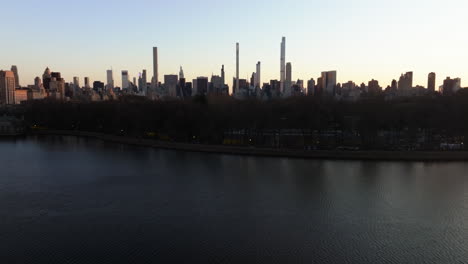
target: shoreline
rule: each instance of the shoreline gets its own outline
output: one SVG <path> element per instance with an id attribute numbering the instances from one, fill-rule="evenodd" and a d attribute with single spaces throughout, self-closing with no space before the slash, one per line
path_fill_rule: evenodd
<path id="1" fill-rule="evenodd" d="M 468 161 L 468 151 L 369 151 L 327 151 L 317 150 L 313 151 L 263 148 L 257 148 L 237 146 L 211 145 L 165 142 L 156 141 L 148 139 L 143 139 L 110 135 L 106 134 L 90 132 L 57 130 L 45 130 L 41 131 L 35 131 L 27 135 L 52 135 L 65 136 L 86 137 L 93 138 L 108 142 L 147 147 L 170 150 L 218 154 L 270 157 L 327 160 L 346 160 L 369 161 L 396 161 L 419 162 L 453 162 Z"/>

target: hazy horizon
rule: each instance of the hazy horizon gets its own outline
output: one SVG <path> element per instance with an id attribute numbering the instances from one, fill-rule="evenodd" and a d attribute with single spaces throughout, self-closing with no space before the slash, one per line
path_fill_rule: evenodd
<path id="1" fill-rule="evenodd" d="M 280 44 L 282 35 L 287 38 L 286 62 L 292 62 L 293 80 L 317 78 L 322 71 L 338 70 L 338 82 L 343 83 L 352 80 L 359 84 L 374 79 L 379 80 L 381 86 L 385 87 L 402 73 L 408 71 L 414 71 L 414 85 L 427 85 L 428 72 L 437 72 L 437 87 L 448 76 L 462 78 L 462 85 L 468 74 L 463 64 L 468 58 L 468 37 L 463 32 L 468 20 L 464 13 L 468 8 L 468 2 L 459 0 L 435 1 L 380 1 L 360 0 L 351 2 L 335 0 L 325 2 L 312 0 L 281 1 L 223 1 L 203 0 L 198 2 L 179 0 L 169 2 L 161 1 L 101 1 L 97 3 L 88 0 L 67 3 L 65 7 L 61 1 L 53 0 L 37 1 L 28 0 L 3 3 L 6 41 L 0 43 L 2 54 L 0 69 L 9 70 L 12 64 L 18 66 L 21 86 L 32 84 L 35 76 L 41 76 L 47 65 L 51 70 L 60 72 L 67 82 L 71 82 L 74 75 L 80 77 L 80 84 L 84 83 L 83 77 L 106 82 L 106 69 L 113 68 L 116 87 L 121 85 L 120 70 L 128 70 L 131 79 L 144 69 L 148 70 L 148 77 L 152 76 L 152 47 L 157 46 L 159 50 L 159 80 L 166 74 L 177 74 L 181 65 L 184 69 L 186 78 L 190 80 L 199 76 L 220 75 L 221 65 L 225 64 L 227 85 L 232 86 L 232 78 L 235 73 L 235 43 L 240 42 L 240 78 L 250 78 L 257 61 L 262 61 L 262 82 L 267 82 L 271 79 L 279 79 L 280 65 Z"/>

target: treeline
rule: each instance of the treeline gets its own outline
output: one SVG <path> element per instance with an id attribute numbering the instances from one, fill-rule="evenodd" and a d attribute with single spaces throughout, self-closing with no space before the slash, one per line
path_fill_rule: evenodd
<path id="1" fill-rule="evenodd" d="M 438 144 L 445 141 L 461 140 L 468 135 L 468 93 L 462 92 L 455 96 L 447 97 L 438 96 L 430 97 L 417 97 L 386 101 L 382 98 L 371 98 L 352 103 L 304 96 L 272 101 L 244 100 L 237 100 L 230 97 L 207 97 L 201 96 L 185 100 L 172 100 L 150 101 L 142 97 L 127 96 L 115 101 L 88 103 L 63 102 L 51 100 L 34 101 L 21 106 L 15 113 L 24 117 L 25 123 L 30 127 L 46 129 L 90 131 L 138 137 L 153 137 L 160 140 L 214 144 L 243 144 L 288 147 L 293 147 L 318 145 L 322 148 L 334 148 L 341 145 L 351 145 L 363 148 L 388 148 L 392 145 L 420 145 L 422 136 L 428 144 Z M 289 143 L 278 143 L 280 135 L 294 137 L 298 140 L 282 140 Z"/>

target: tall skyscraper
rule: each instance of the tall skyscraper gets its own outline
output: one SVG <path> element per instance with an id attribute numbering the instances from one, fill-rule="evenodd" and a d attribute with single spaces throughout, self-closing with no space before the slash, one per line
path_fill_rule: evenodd
<path id="1" fill-rule="evenodd" d="M 436 92 L 435 91 L 436 81 L 436 74 L 434 72 L 430 72 L 432 73 L 429 73 L 428 78 L 428 91 L 432 93 Z"/>
<path id="2" fill-rule="evenodd" d="M 260 88 L 261 88 L 261 62 L 259 61 L 256 66 L 256 83 L 254 85 L 255 87 Z"/>
<path id="3" fill-rule="evenodd" d="M 14 74 L 16 87 L 18 90 L 21 86 L 20 87 L 19 77 L 18 70 L 16 65 L 13 65 L 11 68 L 11 70 Z"/>
<path id="4" fill-rule="evenodd" d="M 286 78 L 284 86 L 284 93 L 288 95 L 291 95 L 292 81 L 292 65 L 289 61 L 286 65 Z"/>
<path id="5" fill-rule="evenodd" d="M 334 96 L 335 94 L 335 89 L 337 82 L 337 72 L 335 71 L 329 71 L 327 72 L 322 72 L 321 80 L 321 84 L 319 84 L 321 89 L 319 89 L 321 93 L 322 88 L 327 96 Z"/>
<path id="6" fill-rule="evenodd" d="M 180 66 L 179 77 L 179 79 L 184 79 L 185 77 L 184 76 L 184 72 L 182 66 Z"/>
<path id="7" fill-rule="evenodd" d="M 141 76 L 141 84 L 139 84 L 139 89 L 145 96 L 147 93 L 147 71 L 148 70 L 144 69 Z"/>
<path id="8" fill-rule="evenodd" d="M 239 61 L 239 43 L 236 43 L 236 75 L 235 90 L 233 91 L 234 95 L 235 93 L 239 93 Z"/>
<path id="9" fill-rule="evenodd" d="M 157 47 L 153 47 L 153 83 L 152 81 L 153 87 L 157 87 L 159 83 L 158 72 L 158 49 Z"/>
<path id="10" fill-rule="evenodd" d="M 198 77 L 195 82 L 196 82 L 196 94 L 201 95 L 206 95 L 208 91 L 208 77 Z"/>
<path id="11" fill-rule="evenodd" d="M 224 65 L 222 65 L 221 74 L 221 76 L 222 80 L 224 86 L 225 83 L 225 74 Z"/>
<path id="12" fill-rule="evenodd" d="M 15 75 L 13 71 L 0 71 L 0 105 L 2 105 L 7 104 L 5 105 L 15 104 L 15 92 L 16 86 Z"/>
<path id="13" fill-rule="evenodd" d="M 283 93 L 284 91 L 286 75 L 286 38 L 284 37 L 282 39 L 281 46 L 280 69 L 280 92 Z"/>
<path id="14" fill-rule="evenodd" d="M 79 77 L 73 77 L 73 84 L 75 88 L 80 88 L 79 81 Z"/>
<path id="15" fill-rule="evenodd" d="M 307 95 L 311 96 L 315 95 L 315 81 L 313 78 L 309 80 L 307 84 Z"/>
<path id="16" fill-rule="evenodd" d="M 399 80 L 398 83 L 398 94 L 401 96 L 409 96 L 413 87 L 413 72 L 408 72 L 406 73 L 401 75 Z"/>
<path id="17" fill-rule="evenodd" d="M 122 70 L 122 87 L 120 88 L 124 89 L 128 89 L 129 87 L 129 80 L 128 71 L 126 70 Z"/>
<path id="18" fill-rule="evenodd" d="M 174 74 L 172 75 L 164 75 L 164 86 L 167 92 L 168 96 L 172 97 L 176 97 L 177 95 L 178 76 Z"/>
<path id="19" fill-rule="evenodd" d="M 90 87 L 91 89 L 90 81 L 89 77 L 85 77 L 84 80 L 85 84 L 85 88 L 89 89 Z"/>
<path id="20" fill-rule="evenodd" d="M 42 76 L 42 82 L 45 89 L 47 92 L 50 88 L 49 85 L 51 78 L 51 70 L 47 67 L 44 72 Z"/>
<path id="21" fill-rule="evenodd" d="M 107 70 L 107 89 L 114 89 L 114 84 L 113 73 L 112 68 L 111 70 Z"/>

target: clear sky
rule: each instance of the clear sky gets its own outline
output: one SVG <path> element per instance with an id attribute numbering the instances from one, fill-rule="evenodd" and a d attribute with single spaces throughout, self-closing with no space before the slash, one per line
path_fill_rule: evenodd
<path id="1" fill-rule="evenodd" d="M 239 0 L 235 1 L 193 0 L 135 0 L 131 1 L 115 0 L 88 0 L 70 1 L 48 0 L 22 0 L 1 2 L 2 36 L 0 40 L 0 69 L 9 69 L 12 64 L 18 65 L 21 85 L 32 84 L 34 76 L 41 76 L 47 65 L 54 71 L 59 71 L 67 81 L 72 81 L 72 76 L 88 77 L 92 80 L 106 81 L 106 69 L 113 68 L 116 85 L 121 85 L 120 70 L 128 70 L 131 77 L 137 77 L 143 68 L 152 76 L 152 46 L 159 47 L 160 81 L 164 74 L 177 74 L 181 64 L 188 79 L 219 73 L 221 65 L 225 63 L 227 82 L 232 87 L 232 77 L 235 72 L 235 42 L 241 42 L 241 78 L 247 78 L 253 73 L 257 61 L 262 61 L 262 82 L 279 78 L 281 36 L 287 36 L 287 62 L 291 62 L 293 67 L 293 79 L 316 79 L 323 70 L 338 70 L 338 82 L 353 80 L 358 83 L 366 82 L 373 78 L 378 79 L 383 87 L 387 85 L 404 71 L 414 71 L 416 84 L 427 85 L 427 74 L 432 71 L 436 72 L 438 86 L 446 76 L 461 77 L 463 86 L 468 78 L 468 0 L 292 0 Z"/>

